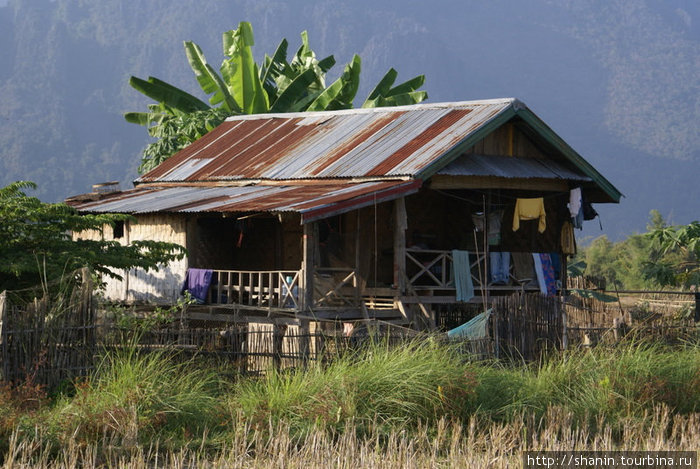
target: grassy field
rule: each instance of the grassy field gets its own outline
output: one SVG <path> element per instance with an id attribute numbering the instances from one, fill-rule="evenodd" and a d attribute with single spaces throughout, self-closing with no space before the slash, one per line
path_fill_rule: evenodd
<path id="1" fill-rule="evenodd" d="M 3 467 L 97 467 L 108 463 L 113 467 L 327 467 L 507 467 L 518 464 L 523 450 L 697 450 L 700 446 L 700 346 L 670 347 L 646 344 L 566 353 L 532 365 L 465 362 L 453 349 L 428 338 L 393 350 L 379 343 L 327 365 L 257 378 L 226 379 L 227 368 L 180 363 L 162 352 L 139 356 L 132 351 L 106 357 L 94 377 L 50 398 L 29 383 L 0 389 L 0 449 Z"/>

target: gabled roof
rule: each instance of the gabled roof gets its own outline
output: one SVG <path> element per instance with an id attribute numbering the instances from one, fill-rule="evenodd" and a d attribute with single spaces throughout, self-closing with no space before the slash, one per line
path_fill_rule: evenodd
<path id="1" fill-rule="evenodd" d="M 529 180 L 538 188 L 541 181 L 558 181 L 558 188 L 579 185 L 594 196 L 588 200 L 600 202 L 618 202 L 622 194 L 519 100 L 503 99 L 336 111 L 234 116 L 135 181 L 136 189 L 100 196 L 97 201 L 85 196 L 67 200 L 80 211 L 141 213 L 160 212 L 299 212 L 304 222 L 361 207 L 372 201 L 388 200 L 418 191 L 423 182 L 434 176 L 466 178 L 470 181 Z M 509 121 L 513 123 L 543 150 L 544 158 L 533 158 L 478 155 L 464 152 Z"/>
<path id="2" fill-rule="evenodd" d="M 414 177 L 423 169 L 436 161 L 468 135 L 514 104 L 516 100 L 500 100 L 317 112 L 248 115 L 231 117 L 218 127 L 136 181 L 141 182 L 166 181 L 214 181 L 248 179 L 282 180 L 332 178 L 357 178 L 403 176 Z"/>
<path id="3" fill-rule="evenodd" d="M 605 196 L 606 201 L 619 201 L 621 193 L 521 102 L 513 98 L 501 99 L 334 111 L 234 116 L 154 169 L 135 180 L 136 184 L 153 183 L 189 183 L 239 181 L 261 182 L 265 181 L 328 180 L 427 179 L 448 165 L 470 147 L 500 126 L 514 118 L 526 123 L 530 131 L 558 154 L 557 158 L 581 176 L 589 178 Z"/>

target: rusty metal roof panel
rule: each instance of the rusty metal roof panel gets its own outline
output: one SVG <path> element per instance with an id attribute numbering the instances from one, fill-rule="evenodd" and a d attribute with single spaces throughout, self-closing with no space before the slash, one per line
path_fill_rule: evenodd
<path id="1" fill-rule="evenodd" d="M 302 214 L 305 222 L 309 221 L 307 215 L 319 218 L 356 209 L 363 206 L 416 192 L 421 185 L 421 181 L 379 181 L 377 182 L 295 185 L 225 186 L 219 187 L 189 186 L 176 186 L 172 187 L 154 186 L 150 187 L 142 186 L 129 191 L 113 194 L 103 200 L 75 203 L 71 204 L 80 212 L 105 213 L 121 213 L 142 214 L 158 212 L 172 213 L 227 212 L 297 212 Z"/>
<path id="2" fill-rule="evenodd" d="M 510 178 L 539 178 L 558 179 L 578 181 L 590 181 L 591 178 L 567 168 L 553 160 L 549 159 L 489 155 L 488 155 L 465 154 L 436 173 L 441 175 L 460 176 L 484 176 Z"/>
<path id="3" fill-rule="evenodd" d="M 433 134 L 422 135 L 422 145 L 416 147 L 410 155 L 406 155 L 401 163 L 386 172 L 390 175 L 399 175 L 408 172 L 415 174 L 434 162 L 451 149 L 455 147 L 464 139 L 504 110 L 496 106 L 478 106 L 471 109 L 470 113 L 452 113 L 453 121 L 449 121 L 447 126 L 435 126 Z"/>
<path id="4" fill-rule="evenodd" d="M 474 131 L 505 110 L 520 102 L 510 99 L 430 104 L 397 107 L 302 113 L 249 115 L 231 117 L 219 127 L 172 157 L 160 166 L 139 178 L 136 182 L 217 181 L 251 179 L 287 180 L 294 179 L 415 176 L 419 170 L 434 162 Z"/>

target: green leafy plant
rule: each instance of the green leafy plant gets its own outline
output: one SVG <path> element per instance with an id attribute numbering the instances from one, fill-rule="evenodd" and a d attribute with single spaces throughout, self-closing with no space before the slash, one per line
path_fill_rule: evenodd
<path id="1" fill-rule="evenodd" d="M 249 22 L 240 22 L 238 28 L 223 33 L 222 42 L 224 58 L 218 71 L 209 64 L 200 47 L 191 41 L 183 42 L 187 59 L 201 89 L 209 97 L 207 103 L 187 92 L 152 76 L 146 80 L 131 76 L 129 83 L 133 88 L 157 102 L 148 106 L 149 112 L 130 112 L 125 114 L 126 121 L 148 127 L 149 135 L 159 140 L 147 146 L 139 169 L 141 173 L 149 171 L 176 152 L 203 135 L 231 115 L 240 114 L 274 113 L 331 110 L 352 108 L 360 82 L 361 58 L 356 54 L 346 66 L 341 76 L 327 87 L 325 83 L 326 74 L 336 62 L 332 55 L 318 61 L 309 44 L 307 31 L 301 33 L 302 44 L 290 62 L 287 58 L 288 41 L 284 38 L 271 56 L 266 54 L 260 66 L 254 61 L 252 50 L 254 44 L 253 29 Z M 419 103 L 427 98 L 427 92 L 418 90 L 426 79 L 421 75 L 394 86 L 398 73 L 393 68 L 388 71 L 363 102 L 362 107 L 396 106 Z"/>
<path id="2" fill-rule="evenodd" d="M 186 291 L 183 297 L 179 298 L 174 305 L 166 306 L 155 306 L 152 312 L 142 315 L 137 315 L 127 307 L 120 305 L 112 305 L 108 308 L 112 320 L 117 328 L 143 333 L 156 329 L 171 326 L 179 321 L 188 305 L 195 304 L 196 300 L 191 297 L 190 293 Z"/>
<path id="3" fill-rule="evenodd" d="M 74 208 L 62 203 L 49 204 L 27 195 L 24 190 L 37 188 L 33 182 L 18 181 L 0 189 L 0 290 L 15 290 L 35 285 L 41 280 L 61 278 L 65 274 L 86 266 L 97 273 L 119 278 L 118 270 L 138 267 L 149 270 L 183 257 L 186 250 L 177 244 L 144 240 L 123 245 L 116 241 L 77 239 L 72 234 L 91 229 L 100 232 L 107 226 L 112 226 L 119 221 L 131 220 L 130 216 L 117 214 L 79 214 Z"/>

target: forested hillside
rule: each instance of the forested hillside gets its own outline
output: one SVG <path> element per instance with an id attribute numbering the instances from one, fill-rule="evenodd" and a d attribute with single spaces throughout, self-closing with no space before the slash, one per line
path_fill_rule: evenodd
<path id="1" fill-rule="evenodd" d="M 183 40 L 195 40 L 215 66 L 221 61 L 221 33 L 246 20 L 254 25 L 256 59 L 272 51 L 282 37 L 288 37 L 291 49 L 298 47 L 300 31 L 307 29 L 312 47 L 321 56 L 336 55 L 335 75 L 355 52 L 363 58 L 362 84 L 358 97 L 363 100 L 372 85 L 392 66 L 405 78 L 425 73 L 430 102 L 517 96 L 614 183 L 626 196 L 620 206 L 600 207 L 605 231 L 612 239 L 644 229 L 649 209 L 657 209 L 673 223 L 687 223 L 698 218 L 700 159 L 700 3 L 692 0 L 534 0 L 530 2 L 448 0 L 429 3 L 411 0 L 361 1 L 285 1 L 263 0 L 168 2 L 161 0 L 0 0 L 0 186 L 19 179 L 37 181 L 41 199 L 52 201 L 89 190 L 92 183 L 108 180 L 122 180 L 122 187 L 129 187 L 148 139 L 143 128 L 123 121 L 124 111 L 145 110 L 147 99 L 129 87 L 128 76 L 156 76 L 202 97 L 183 52 Z M 599 234 L 597 223 L 583 234 Z"/>

